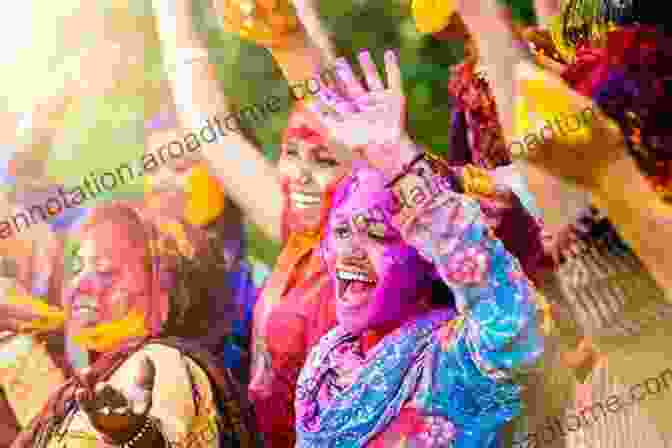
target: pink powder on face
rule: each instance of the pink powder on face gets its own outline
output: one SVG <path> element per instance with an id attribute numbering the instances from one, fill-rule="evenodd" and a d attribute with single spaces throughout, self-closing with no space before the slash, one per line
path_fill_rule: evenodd
<path id="1" fill-rule="evenodd" d="M 328 267 L 332 281 L 335 285 L 339 284 L 335 268 L 338 263 L 348 259 L 354 252 L 366 254 L 367 263 L 371 264 L 375 270 L 377 281 L 375 288 L 370 291 L 366 304 L 355 311 L 339 305 L 338 296 L 336 301 L 337 313 L 340 324 L 353 333 L 357 333 L 402 320 L 415 305 L 422 292 L 428 290 L 432 280 L 432 267 L 424 261 L 413 247 L 405 243 L 395 228 L 390 225 L 391 216 L 387 205 L 392 198 L 392 193 L 385 188 L 386 178 L 379 172 L 367 167 L 359 167 L 341 183 L 334 195 L 334 205 L 327 228 L 326 240 L 322 246 L 324 259 Z M 382 240 L 368 237 L 366 229 L 357 229 L 358 216 L 363 217 L 362 222 L 371 218 L 379 222 L 383 222 L 390 230 Z M 334 231 L 348 221 L 352 234 L 352 238 L 338 238 Z"/>

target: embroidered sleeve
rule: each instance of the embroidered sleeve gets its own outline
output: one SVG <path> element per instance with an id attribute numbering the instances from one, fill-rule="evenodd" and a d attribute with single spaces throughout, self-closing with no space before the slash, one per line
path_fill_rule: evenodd
<path id="1" fill-rule="evenodd" d="M 433 263 L 442 279 L 454 292 L 461 322 L 455 330 L 454 340 L 463 340 L 472 360 L 484 374 L 494 378 L 510 377 L 511 370 L 532 362 L 542 351 L 535 306 L 535 292 L 517 260 L 507 251 L 488 226 L 478 202 L 474 199 L 429 184 L 437 181 L 433 178 L 408 175 L 397 189 L 399 196 L 418 197 L 417 190 L 424 188 L 428 194 L 422 195 L 424 200 L 406 201 L 398 217 L 400 229 L 406 241 L 413 245 L 425 259 Z"/>

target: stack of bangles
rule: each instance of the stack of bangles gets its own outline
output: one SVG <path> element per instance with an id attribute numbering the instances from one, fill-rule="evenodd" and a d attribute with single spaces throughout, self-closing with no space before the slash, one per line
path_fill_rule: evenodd
<path id="1" fill-rule="evenodd" d="M 431 178 L 435 176 L 442 178 L 441 184 L 448 184 L 451 191 L 458 193 L 465 193 L 465 185 L 458 175 L 457 171 L 439 157 L 426 152 L 422 152 L 409 162 L 403 166 L 401 172 L 386 184 L 386 188 L 392 188 L 408 175 L 413 174 L 426 179 L 431 182 Z M 424 166 L 417 166 L 422 162 Z"/>

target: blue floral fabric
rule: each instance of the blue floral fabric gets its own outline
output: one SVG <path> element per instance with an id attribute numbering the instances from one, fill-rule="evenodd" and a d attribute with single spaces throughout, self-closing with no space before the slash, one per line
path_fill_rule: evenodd
<path id="1" fill-rule="evenodd" d="M 454 291 L 458 309 L 457 317 L 449 310 L 434 311 L 411 321 L 387 336 L 362 358 L 361 365 L 338 383 L 347 385 L 330 394 L 329 387 L 338 368 L 333 359 L 342 359 L 344 351 L 355 351 L 354 337 L 338 326 L 325 336 L 313 350 L 300 376 L 296 398 L 298 448 L 336 448 L 377 447 L 376 440 L 398 419 L 402 409 L 411 403 L 426 420 L 437 416 L 447 419 L 455 428 L 449 444 L 407 433 L 399 446 L 469 448 L 493 448 L 497 446 L 498 434 L 504 424 L 521 413 L 520 388 L 514 381 L 515 371 L 533 364 L 542 353 L 543 343 L 538 321 L 535 291 L 523 273 L 519 263 L 494 236 L 485 223 L 478 202 L 451 192 L 446 192 L 434 198 L 401 225 L 402 234 L 426 259 L 432 261 L 444 281 Z M 425 431 L 427 424 L 412 426 L 411 431 Z"/>

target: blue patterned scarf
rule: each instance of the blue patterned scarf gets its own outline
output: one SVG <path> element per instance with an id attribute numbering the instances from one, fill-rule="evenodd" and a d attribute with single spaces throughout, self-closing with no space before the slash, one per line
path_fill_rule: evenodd
<path id="1" fill-rule="evenodd" d="M 392 423 L 406 403 L 412 400 L 425 415 L 440 415 L 449 419 L 458 429 L 458 434 L 453 443 L 454 448 L 491 448 L 497 446 L 497 434 L 502 425 L 520 413 L 519 387 L 511 382 L 498 382 L 482 374 L 472 360 L 468 342 L 464 332 L 459 332 L 451 349 L 444 351 L 437 335 L 439 328 L 455 316 L 451 309 L 431 312 L 406 324 L 387 336 L 368 353 L 353 383 L 331 399 L 326 406 L 321 407 L 317 397 L 330 372 L 329 357 L 335 350 L 353 342 L 356 338 L 338 327 L 325 336 L 311 354 L 300 376 L 297 388 L 297 448 L 347 448 L 364 447 Z"/>

